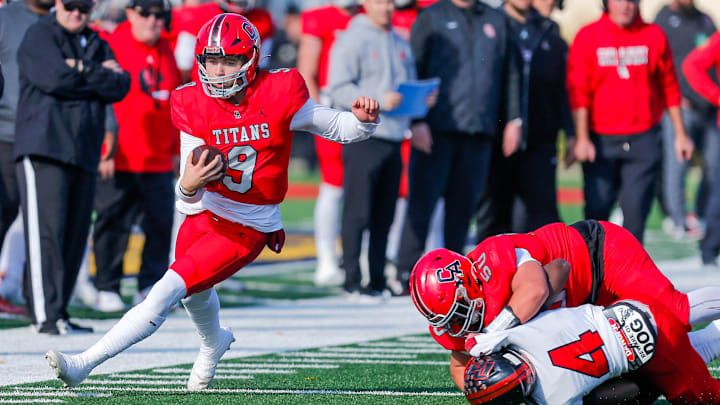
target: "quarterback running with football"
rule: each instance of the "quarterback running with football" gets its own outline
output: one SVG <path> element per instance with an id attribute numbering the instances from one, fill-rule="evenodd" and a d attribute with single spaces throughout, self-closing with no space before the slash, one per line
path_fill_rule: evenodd
<path id="1" fill-rule="evenodd" d="M 706 287 L 686 295 L 676 290 L 657 268 L 637 240 L 625 230 L 612 224 L 590 220 L 567 226 L 563 224 L 551 224 L 528 234 L 501 235 L 486 239 L 466 256 L 444 249 L 438 249 L 428 253 L 417 262 L 410 279 L 411 294 L 417 308 L 430 322 L 430 332 L 437 342 L 451 351 L 450 372 L 455 384 L 462 387 L 464 369 L 472 354 L 482 353 L 499 339 L 502 331 L 526 322 L 544 308 L 565 306 L 574 307 L 587 303 L 606 306 L 618 300 L 652 297 L 677 318 L 685 331 L 692 325 L 718 318 L 720 314 L 714 304 L 715 298 L 720 296 L 719 287 Z M 711 323 L 702 335 L 698 335 L 687 350 L 687 357 L 699 353 L 707 363 L 720 355 L 720 330 L 717 323 Z M 681 388 L 673 386 L 673 380 L 668 380 L 659 388 L 664 392 L 674 392 Z M 658 356 L 686 356 L 675 351 Z M 558 269 L 566 270 L 565 277 L 555 277 Z"/>
<path id="2" fill-rule="evenodd" d="M 46 355 L 46 359 L 58 378 L 71 388 L 80 384 L 95 367 L 155 332 L 165 320 L 169 310 L 181 300 L 200 335 L 201 345 L 187 384 L 188 390 L 204 390 L 212 383 L 218 361 L 234 340 L 232 332 L 219 324 L 219 299 L 213 287 L 253 261 L 266 246 L 279 254 L 285 239 L 278 205 L 284 199 L 288 185 L 288 167 L 293 131 L 301 130 L 319 134 L 330 140 L 343 143 L 364 140 L 376 130 L 379 106 L 376 100 L 364 97 L 356 99 L 350 112 L 343 112 L 319 105 L 310 98 L 303 79 L 295 69 L 258 70 L 260 55 L 260 37 L 256 29 L 245 17 L 235 14 L 221 14 L 208 21 L 198 33 L 196 49 L 200 83 L 192 82 L 176 90 L 171 97 L 172 119 L 181 136 L 181 176 L 176 188 L 178 210 L 187 215 L 179 231 L 176 248 L 176 258 L 162 279 L 156 283 L 144 301 L 130 310 L 97 343 L 78 355 L 67 355 L 51 350 Z M 208 150 L 193 164 L 192 151 L 204 143 L 219 148 L 228 159 L 227 172 L 218 155 L 205 166 Z"/>

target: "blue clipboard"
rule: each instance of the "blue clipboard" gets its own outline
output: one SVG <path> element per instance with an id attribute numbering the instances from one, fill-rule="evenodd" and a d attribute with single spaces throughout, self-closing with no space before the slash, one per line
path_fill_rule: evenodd
<path id="1" fill-rule="evenodd" d="M 403 97 L 401 104 L 395 109 L 384 113 L 388 116 L 407 116 L 411 118 L 422 118 L 427 114 L 428 108 L 426 104 L 426 100 L 429 95 L 439 87 L 440 82 L 440 78 L 431 78 L 431 79 L 411 81 L 404 82 L 399 85 L 397 90 Z"/>

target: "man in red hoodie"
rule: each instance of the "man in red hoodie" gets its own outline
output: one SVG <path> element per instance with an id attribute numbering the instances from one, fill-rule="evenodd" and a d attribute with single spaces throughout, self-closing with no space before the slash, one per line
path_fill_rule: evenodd
<path id="1" fill-rule="evenodd" d="M 657 25 L 645 23 L 639 15 L 639 0 L 604 0 L 605 11 L 599 20 L 586 26 L 579 31 L 570 49 L 567 73 L 567 85 L 575 122 L 577 141 L 574 147 L 575 158 L 583 163 L 586 219 L 607 220 L 617 199 L 624 214 L 624 226 L 642 243 L 645 223 L 650 210 L 662 155 L 659 123 L 666 108 L 676 131 L 675 147 L 678 159 L 689 159 L 694 148 L 684 129 L 680 107 L 681 98 L 671 51 L 664 33 Z"/>
<path id="2" fill-rule="evenodd" d="M 174 206 L 174 161 L 179 153 L 178 132 L 172 124 L 170 114 L 170 92 L 182 83 L 170 45 L 160 35 L 170 14 L 169 5 L 162 0 L 131 0 L 126 10 L 128 20 L 118 26 L 107 39 L 121 67 L 131 74 L 131 89 L 127 96 L 113 106 L 119 127 L 117 151 L 114 159 L 115 171 L 113 176 L 104 175 L 98 178 L 95 206 L 97 216 L 94 228 L 94 250 L 97 267 L 96 286 L 99 291 L 97 309 L 105 311 L 116 311 L 124 309 L 118 293 L 123 269 L 123 259 L 131 229 L 142 214 L 141 226 L 146 236 L 138 282 L 139 293 L 148 289 L 164 274 L 169 262 Z"/>

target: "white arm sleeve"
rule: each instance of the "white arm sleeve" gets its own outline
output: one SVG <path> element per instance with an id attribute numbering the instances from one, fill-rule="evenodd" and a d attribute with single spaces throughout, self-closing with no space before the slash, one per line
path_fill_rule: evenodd
<path id="1" fill-rule="evenodd" d="M 180 184 L 183 177 L 187 159 L 189 154 L 191 153 L 193 149 L 205 143 L 203 139 L 194 136 L 182 131 L 180 133 L 181 144 L 180 159 L 180 176 L 176 183 L 175 192 L 179 199 L 190 204 L 197 202 L 201 200 L 205 190 L 204 188 L 199 189 L 194 195 L 190 196 L 185 195 L 180 189 Z"/>
<path id="2" fill-rule="evenodd" d="M 177 66 L 179 70 L 187 71 L 191 70 L 194 64 L 195 58 L 194 52 L 196 40 L 196 36 L 182 30 L 178 35 L 174 54 Z"/>
<path id="3" fill-rule="evenodd" d="M 347 143 L 364 140 L 370 137 L 375 131 L 380 124 L 380 119 L 375 123 L 365 123 L 361 122 L 350 112 L 339 111 L 319 104 L 310 98 L 294 115 L 291 122 L 290 129 L 294 131 L 301 130 L 320 135 L 326 139 L 340 143 Z"/>
<path id="4" fill-rule="evenodd" d="M 538 260 L 534 259 L 526 249 L 519 248 L 515 248 L 515 250 L 517 261 L 516 267 L 518 268 L 523 264 L 527 262 L 533 261 L 539 264 L 541 264 Z"/>

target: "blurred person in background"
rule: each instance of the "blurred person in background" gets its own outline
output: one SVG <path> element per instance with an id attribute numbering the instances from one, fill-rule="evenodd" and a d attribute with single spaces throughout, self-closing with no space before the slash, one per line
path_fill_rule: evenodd
<path id="1" fill-rule="evenodd" d="M 93 4 L 92 0 L 55 0 L 55 12 L 31 25 L 21 43 L 17 54 L 20 88 L 16 122 L 14 151 L 24 222 L 27 261 L 24 282 L 24 290 L 32 322 L 39 333 L 52 335 L 92 331 L 69 321 L 67 309 L 85 250 L 90 225 L 96 177 L 105 130 L 106 104 L 119 101 L 128 93 L 131 77 L 120 68 L 108 44 L 87 26 Z"/>
<path id="2" fill-rule="evenodd" d="M 484 190 L 489 168 L 493 139 L 497 136 L 519 139 L 522 135 L 522 125 L 516 120 L 520 118 L 519 86 L 520 80 L 513 54 L 508 50 L 509 34 L 506 19 L 503 13 L 483 3 L 470 0 L 442 0 L 423 10 L 418 16 L 411 33 L 411 41 L 419 79 L 441 78 L 437 102 L 424 119 L 414 121 L 411 128 L 413 135 L 408 177 L 409 187 L 407 214 L 403 228 L 397 262 L 398 278 L 407 292 L 410 270 L 424 251 L 432 213 L 439 198 L 445 197 L 444 237 L 446 248 L 463 251 L 471 217 Z M 498 119 L 504 119 L 507 123 L 503 135 L 498 135 Z"/>
<path id="3" fill-rule="evenodd" d="M 314 232 L 317 262 L 314 278 L 315 285 L 341 285 L 344 275 L 339 266 L 339 256 L 337 250 L 337 244 L 340 231 L 340 209 L 343 196 L 343 175 L 342 146 L 315 135 L 315 146 L 321 177 L 321 181 L 314 211 Z M 331 105 L 331 100 L 322 92 L 328 81 L 329 55 L 337 33 L 345 29 L 358 9 L 357 0 L 333 0 L 330 5 L 303 11 L 301 15 L 302 32 L 297 61 L 297 68 L 306 81 L 310 97 L 325 105 Z"/>
<path id="4" fill-rule="evenodd" d="M 19 90 L 17 55 L 18 49 L 27 29 L 42 16 L 47 14 L 54 4 L 54 0 L 18 0 L 0 9 L 0 62 L 6 79 L 3 95 L 0 99 L 0 246 L 11 246 L 11 244 L 3 244 L 7 231 L 18 216 L 20 200 L 20 196 L 15 168 L 15 159 L 13 149 L 15 134 L 15 127 Z M 17 294 L 11 293 L 22 290 L 22 278 L 14 273 L 10 274 L 6 273 L 0 288 L 0 312 L 5 312 L 17 314 L 25 312 L 23 308 L 11 304 L 8 300 L 17 301 Z M 10 255 L 9 251 L 4 253 L 5 257 Z"/>
<path id="5" fill-rule="evenodd" d="M 550 19 L 552 13 L 556 8 L 562 10 L 564 7 L 564 0 L 532 0 L 532 7 L 543 16 Z"/>
<path id="6" fill-rule="evenodd" d="M 298 49 L 302 32 L 301 18 L 300 9 L 295 5 L 291 3 L 286 10 L 282 26 L 277 32 L 273 40 L 274 51 L 270 56 L 270 60 L 268 66 L 269 69 L 288 67 L 295 67 L 297 64 Z"/>
<path id="7" fill-rule="evenodd" d="M 568 46 L 560 36 L 557 24 L 534 9 L 531 0 L 506 0 L 503 9 L 508 18 L 512 50 L 517 53 L 518 68 L 522 73 L 522 85 L 520 90 L 522 133 L 521 139 L 502 138 L 496 140 L 492 160 L 491 175 L 477 214 L 477 243 L 494 234 L 510 232 L 527 232 L 549 223 L 559 221 L 556 191 L 557 137 L 561 127 L 567 133 L 572 132 L 572 120 L 564 84 Z M 531 173 L 533 181 L 526 181 Z"/>
<path id="8" fill-rule="evenodd" d="M 250 20 L 257 28 L 262 41 L 261 67 L 265 67 L 268 62 L 267 58 L 272 52 L 272 39 L 275 32 L 275 27 L 272 17 L 268 11 L 255 5 L 256 0 L 220 0 L 203 2 L 198 0 L 185 0 L 182 7 L 173 8 L 171 30 L 165 36 L 170 42 L 171 47 L 174 51 L 177 65 L 181 72 L 184 82 L 197 81 L 197 67 L 194 55 L 196 37 L 199 30 L 206 22 L 215 16 L 224 12 L 241 14 Z"/>
<path id="9" fill-rule="evenodd" d="M 715 33 L 705 45 L 694 50 L 687 56 L 683 65 L 683 71 L 688 81 L 695 91 L 699 93 L 713 106 L 717 108 L 720 103 L 720 88 L 710 73 L 711 70 L 720 68 L 720 33 Z M 700 243 L 701 257 L 704 265 L 717 268 L 717 257 L 720 252 L 720 175 L 716 154 L 715 161 L 708 162 L 711 171 L 708 172 L 709 182 L 709 196 L 705 213 L 707 224 L 706 232 Z M 705 147 L 717 147 L 717 131 L 712 142 Z M 716 117 L 715 126 L 718 122 Z"/>
<path id="10" fill-rule="evenodd" d="M 344 193 L 341 230 L 345 276 L 345 292 L 349 298 L 382 298 L 386 289 L 385 268 L 385 254 L 390 226 L 393 219 L 400 181 L 402 166 L 400 148 L 410 121 L 408 116 L 391 116 L 386 113 L 397 108 L 402 101 L 402 95 L 396 91 L 400 83 L 416 78 L 414 62 L 410 45 L 393 30 L 392 19 L 395 8 L 392 0 L 362 0 L 365 13 L 354 16 L 346 30 L 338 35 L 331 51 L 328 90 L 334 105 L 345 110 L 351 110 L 351 104 L 360 94 L 368 94 L 380 101 L 380 117 L 382 124 L 370 139 L 361 143 L 343 145 Z M 367 289 L 361 289 L 360 257 L 363 233 L 369 231 L 368 259 L 370 280 Z"/>
<path id="11" fill-rule="evenodd" d="M 667 110 L 675 132 L 674 149 L 678 160 L 689 160 L 694 146 L 685 131 L 680 107 L 681 97 L 671 50 L 665 35 L 660 27 L 643 21 L 639 12 L 639 0 L 605 0 L 603 13 L 600 19 L 582 28 L 576 36 L 570 48 L 567 72 L 567 84 L 575 122 L 576 141 L 573 151 L 576 159 L 583 163 L 585 208 L 585 218 L 607 220 L 613 207 L 618 200 L 624 216 L 623 224 L 642 244 L 646 222 L 654 197 L 662 156 L 660 123 L 663 113 Z"/>
<path id="12" fill-rule="evenodd" d="M 681 105 L 683 120 L 689 135 L 703 159 L 703 178 L 697 196 L 694 212 L 687 212 L 685 180 L 689 162 L 678 160 L 674 150 L 675 133 L 669 114 L 664 114 L 662 122 L 663 153 L 662 174 L 662 193 L 663 205 L 667 211 L 668 216 L 663 223 L 663 228 L 676 238 L 688 236 L 697 239 L 702 238 L 704 231 L 700 218 L 704 217 L 708 199 L 707 186 L 717 184 L 713 181 L 720 173 L 720 134 L 716 121 L 717 108 L 690 87 L 687 77 L 680 69 L 689 53 L 696 48 L 704 45 L 716 30 L 715 26 L 711 18 L 697 9 L 693 0 L 674 0 L 657 14 L 655 21 L 665 33 L 673 53 L 675 65 L 678 69 L 678 77 L 682 98 Z"/>
<path id="13" fill-rule="evenodd" d="M 96 216 L 93 233 L 93 249 L 97 268 L 95 283 L 98 293 L 95 309 L 104 312 L 121 311 L 125 308 L 120 296 L 120 281 L 123 274 L 124 258 L 133 224 L 141 217 L 140 225 L 145 235 L 135 305 L 143 299 L 153 284 L 162 277 L 169 263 L 169 257 L 174 208 L 174 195 L 173 186 L 179 151 L 178 132 L 172 125 L 170 114 L 170 93 L 182 83 L 173 53 L 167 41 L 160 37 L 170 15 L 170 5 L 164 0 L 131 0 L 126 7 L 127 21 L 120 24 L 107 39 L 121 68 L 130 73 L 131 79 L 130 93 L 122 100 L 113 105 L 118 124 L 118 140 L 114 160 L 114 170 L 102 171 L 98 177 L 95 198 Z"/>

